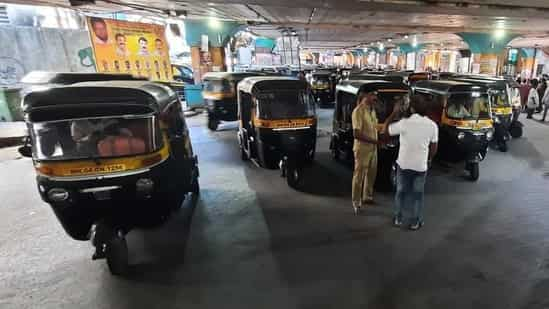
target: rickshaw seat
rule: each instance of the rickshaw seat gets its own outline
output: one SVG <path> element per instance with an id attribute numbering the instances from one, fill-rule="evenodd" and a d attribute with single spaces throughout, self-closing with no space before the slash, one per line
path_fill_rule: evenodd
<path id="1" fill-rule="evenodd" d="M 142 139 L 134 137 L 124 136 L 107 136 L 107 137 L 98 142 L 98 151 L 99 155 L 103 157 L 114 156 L 120 156 L 145 153 L 146 150 L 145 143 Z"/>

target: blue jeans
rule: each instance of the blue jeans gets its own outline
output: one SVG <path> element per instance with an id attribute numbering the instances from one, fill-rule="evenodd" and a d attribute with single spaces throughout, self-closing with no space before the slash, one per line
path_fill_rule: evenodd
<path id="1" fill-rule="evenodd" d="M 404 219 L 402 211 L 408 209 L 408 214 L 411 208 L 411 219 L 414 221 L 423 222 L 424 187 L 426 176 L 426 172 L 420 172 L 413 170 L 405 170 L 398 167 L 397 172 L 397 191 L 395 197 L 395 204 L 394 215 Z"/>

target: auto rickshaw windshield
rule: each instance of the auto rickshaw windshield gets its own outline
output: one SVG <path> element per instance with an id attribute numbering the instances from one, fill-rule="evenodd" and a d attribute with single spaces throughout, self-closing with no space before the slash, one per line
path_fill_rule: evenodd
<path id="1" fill-rule="evenodd" d="M 278 90 L 275 92 L 262 92 L 255 96 L 258 101 L 257 110 L 260 119 L 287 119 L 311 117 L 315 115 L 315 109 L 314 100 L 308 92 L 304 90 L 297 91 L 295 90 Z"/>
<path id="2" fill-rule="evenodd" d="M 511 106 L 507 93 L 504 91 L 499 90 L 495 90 L 490 92 L 490 98 L 492 103 L 494 107 L 509 107 Z"/>
<path id="3" fill-rule="evenodd" d="M 146 116 L 118 117 L 109 117 L 78 119 L 35 123 L 31 125 L 31 136 L 34 141 L 34 154 L 38 160 L 69 160 L 76 159 L 117 157 L 150 153 L 160 148 L 162 144 L 162 136 L 155 116 L 150 115 Z"/>
<path id="4" fill-rule="evenodd" d="M 313 75 L 312 80 L 313 83 L 324 84 L 328 84 L 330 81 L 330 77 L 327 75 Z"/>
<path id="5" fill-rule="evenodd" d="M 448 100 L 446 113 L 449 118 L 463 120 L 467 120 L 490 119 L 490 110 L 488 96 L 486 93 L 472 92 L 468 93 L 454 93 L 449 96 Z"/>

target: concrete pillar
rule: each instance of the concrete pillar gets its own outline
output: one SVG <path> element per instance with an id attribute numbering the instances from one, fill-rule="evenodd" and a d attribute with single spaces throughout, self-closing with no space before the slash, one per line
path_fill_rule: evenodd
<path id="1" fill-rule="evenodd" d="M 189 20 L 185 21 L 186 42 L 191 48 L 191 58 L 194 74 L 195 82 L 200 83 L 204 74 L 213 71 L 226 71 L 225 48 L 229 40 L 243 25 L 237 22 L 222 21 L 211 19 L 206 20 Z"/>
<path id="2" fill-rule="evenodd" d="M 471 58 L 472 63 L 471 65 L 473 73 L 495 75 L 499 75 L 502 71 L 504 60 L 504 56 L 503 56 L 505 48 L 511 40 L 517 37 L 517 35 L 505 33 L 498 37 L 489 33 L 477 33 L 464 32 L 455 34 L 459 36 L 467 43 L 473 55 Z"/>

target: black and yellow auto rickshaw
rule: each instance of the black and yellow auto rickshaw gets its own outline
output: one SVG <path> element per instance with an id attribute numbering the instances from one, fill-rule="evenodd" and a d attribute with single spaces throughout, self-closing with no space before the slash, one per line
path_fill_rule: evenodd
<path id="1" fill-rule="evenodd" d="M 316 102 L 320 105 L 324 105 L 333 104 L 334 100 L 334 96 L 336 81 L 336 73 L 326 70 L 320 71 L 313 71 L 310 75 L 310 81 L 309 79 L 312 94 Z"/>
<path id="2" fill-rule="evenodd" d="M 202 94 L 207 108 L 208 118 L 208 128 L 213 131 L 216 130 L 221 121 L 237 121 L 237 99 L 236 90 L 238 82 L 247 77 L 265 75 L 265 73 L 257 72 L 209 72 L 203 78 L 203 92 Z"/>
<path id="3" fill-rule="evenodd" d="M 504 79 L 492 78 L 488 77 L 471 75 L 466 77 L 455 77 L 453 80 L 465 82 L 484 86 L 488 89 L 489 99 L 491 107 L 494 130 L 494 136 L 493 141 L 499 150 L 505 153 L 508 149 L 507 141 L 509 140 L 511 128 L 515 126 L 523 127 L 519 124 L 513 123 L 513 110 L 507 86 L 507 84 Z"/>
<path id="4" fill-rule="evenodd" d="M 354 141 L 351 115 L 357 103 L 357 98 L 363 87 L 377 89 L 377 101 L 375 105 L 376 114 L 379 122 L 380 130 L 383 123 L 393 110 L 394 104 L 399 103 L 405 111 L 409 105 L 409 89 L 404 83 L 396 83 L 380 80 L 375 80 L 361 81 L 358 80 L 354 81 L 344 81 L 339 84 L 336 89 L 336 103 L 334 111 L 333 126 L 330 144 L 330 149 L 333 159 L 338 160 L 343 159 L 348 162 L 353 162 L 353 145 Z M 394 190 L 396 184 L 395 180 L 396 174 L 395 164 L 398 154 L 398 137 L 391 137 L 380 134 L 379 139 L 385 142 L 378 149 L 378 170 L 375 187 L 379 189 L 384 190 Z"/>
<path id="5" fill-rule="evenodd" d="M 270 169 L 279 167 L 289 186 L 297 189 L 303 180 L 302 173 L 303 167 L 312 161 L 315 155 L 317 122 L 314 102 L 307 82 L 286 77 L 249 77 L 240 82 L 238 86 L 238 112 L 240 122 L 238 136 L 242 160 L 250 159 L 262 166 Z"/>
<path id="6" fill-rule="evenodd" d="M 465 161 L 465 169 L 469 172 L 471 180 L 476 181 L 479 177 L 479 164 L 486 156 L 489 142 L 493 139 L 494 132 L 488 91 L 486 87 L 475 84 L 446 80 L 418 81 L 412 88 L 414 94 L 422 95 L 432 104 L 428 116 L 439 125 L 439 149 L 437 157 L 450 162 L 456 162 Z"/>
<path id="7" fill-rule="evenodd" d="M 91 240 L 96 249 L 92 259 L 105 258 L 112 274 L 124 274 L 128 269 L 128 255 L 125 235 L 134 227 L 161 222 L 181 206 L 181 202 L 187 193 L 199 193 L 197 158 L 194 154 L 178 96 L 168 86 L 147 81 L 121 81 L 84 82 L 44 89 L 28 93 L 21 102 L 29 133 L 27 143 L 19 150 L 22 155 L 32 157 L 36 172 L 37 187 L 42 199 L 49 204 L 66 232 L 75 240 Z"/>

